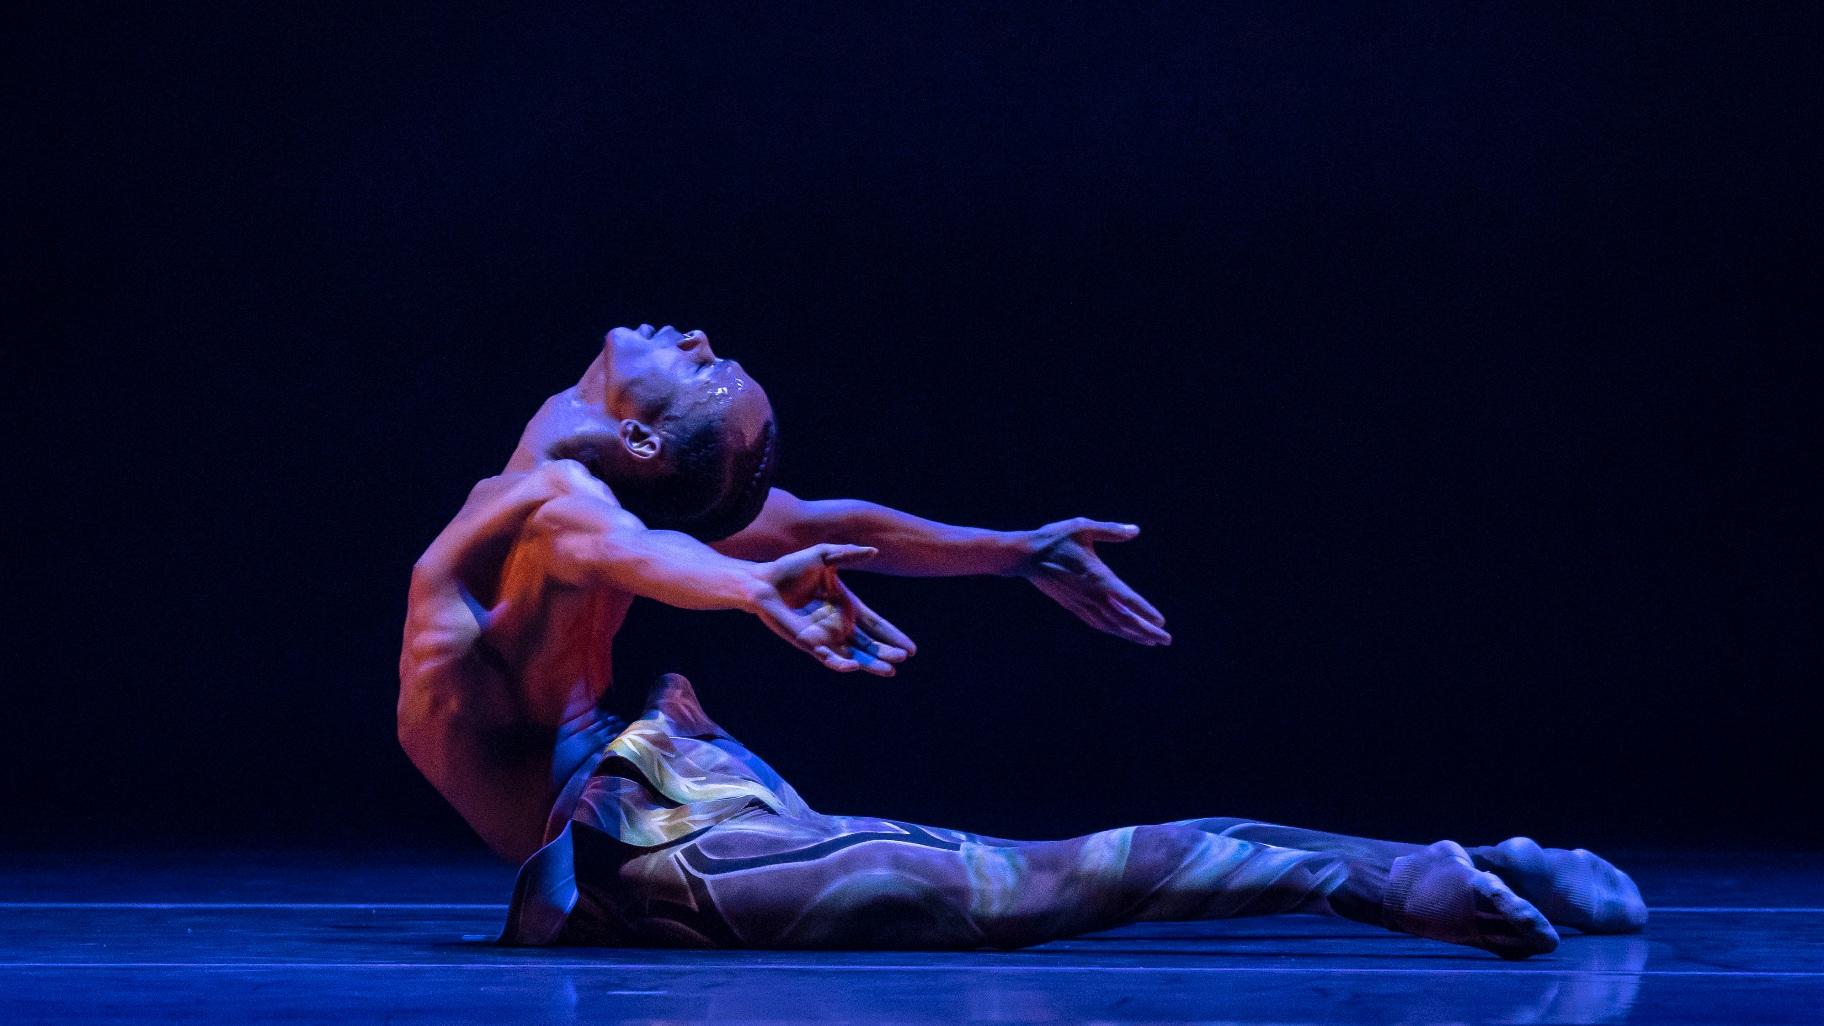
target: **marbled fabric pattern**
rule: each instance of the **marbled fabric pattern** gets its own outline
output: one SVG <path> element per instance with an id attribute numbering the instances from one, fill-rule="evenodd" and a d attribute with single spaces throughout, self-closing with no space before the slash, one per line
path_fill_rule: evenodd
<path id="1" fill-rule="evenodd" d="M 1061 841 L 1014 841 L 878 818 L 822 815 L 812 810 L 778 774 L 705 716 L 687 681 L 673 674 L 661 682 L 645 714 L 614 739 L 583 788 L 571 818 L 521 870 L 503 942 L 633 946 L 964 949 L 1016 947 L 1141 919 L 1189 919 L 1320 910 L 1347 873 L 1340 857 L 1242 841 L 1183 824 L 1126 827 Z"/>

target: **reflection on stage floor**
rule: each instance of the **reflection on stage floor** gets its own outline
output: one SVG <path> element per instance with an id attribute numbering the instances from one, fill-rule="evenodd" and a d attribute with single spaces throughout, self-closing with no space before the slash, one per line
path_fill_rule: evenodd
<path id="1" fill-rule="evenodd" d="M 396 1023 L 749 1022 L 753 1021 L 1224 1023 L 1588 1022 L 1809 1023 L 1824 1019 L 1824 856 L 1636 854 L 1627 859 L 1654 910 L 1647 933 L 1589 938 L 1568 931 L 1557 953 L 1521 963 L 1313 916 L 1139 925 L 1011 953 L 700 952 L 614 949 L 507 949 L 494 946 L 511 869 L 464 857 L 214 853 L 185 856 L 13 855 L 0 873 L 0 1019 L 8 1022 L 113 1023 L 380 1020 Z"/>

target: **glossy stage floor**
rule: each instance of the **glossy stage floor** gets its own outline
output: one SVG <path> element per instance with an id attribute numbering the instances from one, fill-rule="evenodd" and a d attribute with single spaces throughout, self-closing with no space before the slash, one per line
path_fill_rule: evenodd
<path id="1" fill-rule="evenodd" d="M 1633 870 L 1654 910 L 1648 932 L 1637 936 L 1567 937 L 1557 953 L 1522 963 L 1325 919 L 1300 917 L 1136 926 L 1014 953 L 797 953 L 574 949 L 503 949 L 492 945 L 511 875 L 507 868 L 465 857 L 306 855 L 270 852 L 181 856 L 10 855 L 0 873 L 0 1022 L 117 1023 L 387 1022 L 392 1023 L 962 1022 L 1237 1023 L 1824 1023 L 1824 857 L 1817 855 L 1609 855 Z"/>

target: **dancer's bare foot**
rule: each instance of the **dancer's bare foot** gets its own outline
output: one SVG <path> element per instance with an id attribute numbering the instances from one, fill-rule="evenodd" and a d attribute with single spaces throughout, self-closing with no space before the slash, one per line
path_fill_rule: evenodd
<path id="1" fill-rule="evenodd" d="M 1545 849 L 1527 837 L 1514 837 L 1498 845 L 1473 848 L 1469 853 L 1476 868 L 1496 873 L 1518 895 L 1535 905 L 1553 924 L 1590 933 L 1623 933 L 1640 931 L 1646 923 L 1649 914 L 1636 885 L 1625 873 L 1587 850 Z"/>
<path id="2" fill-rule="evenodd" d="M 1454 842 L 1441 841 L 1413 854 L 1395 859 L 1389 872 L 1383 907 L 1385 922 L 1392 929 L 1432 939 L 1478 947 L 1509 959 L 1521 959 L 1555 950 L 1560 939 L 1545 915 L 1490 873 L 1477 870 L 1466 851 Z"/>

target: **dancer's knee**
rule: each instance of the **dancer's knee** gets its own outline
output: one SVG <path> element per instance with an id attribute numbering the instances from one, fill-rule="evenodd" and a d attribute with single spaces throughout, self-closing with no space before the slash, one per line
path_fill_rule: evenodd
<path id="1" fill-rule="evenodd" d="M 1161 824 L 1107 830 L 1065 841 L 1037 842 L 1017 849 L 994 852 L 977 877 L 988 885 L 977 897 L 978 917 L 986 933 L 997 946 L 1019 946 L 1110 927 L 1144 918 L 1149 901 L 1181 871 L 1207 864 L 1233 848 L 1247 845 L 1181 825 Z"/>

